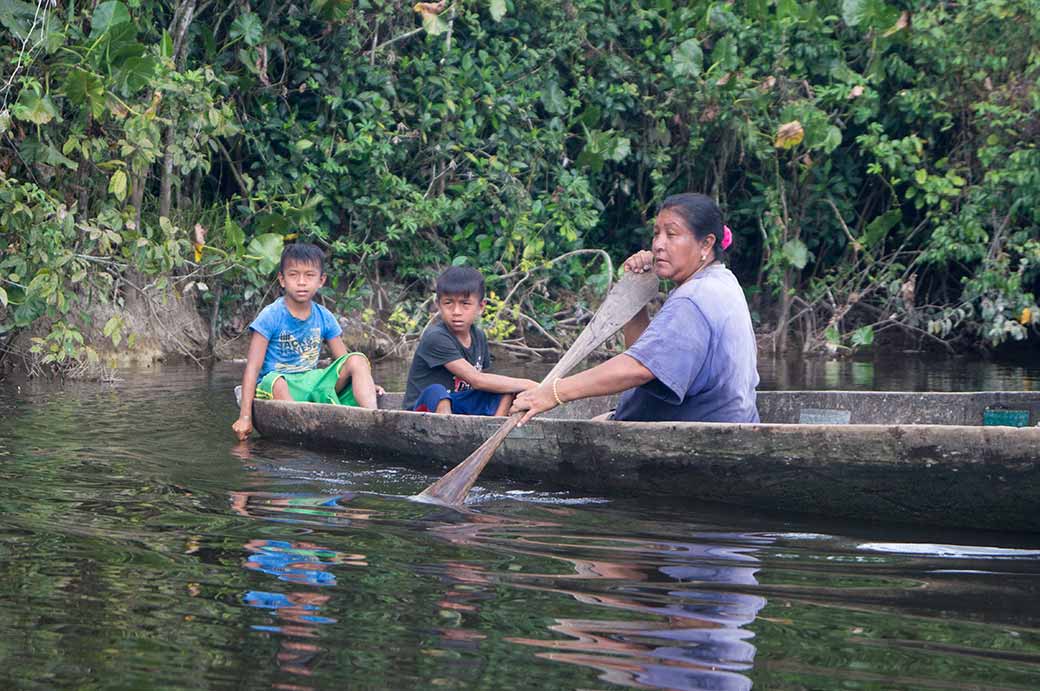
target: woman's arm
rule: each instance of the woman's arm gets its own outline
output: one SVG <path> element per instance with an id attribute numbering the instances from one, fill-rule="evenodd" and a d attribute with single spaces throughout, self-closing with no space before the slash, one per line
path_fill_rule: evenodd
<path id="1" fill-rule="evenodd" d="M 556 380 L 554 389 L 553 382 L 548 382 L 519 394 L 513 404 L 510 413 L 526 412 L 519 425 L 528 421 L 531 417 L 556 407 L 560 401 L 565 402 L 578 399 L 613 394 L 648 383 L 654 379 L 653 373 L 634 358 L 625 354 L 620 354 L 606 362 L 572 376 Z"/>
<path id="2" fill-rule="evenodd" d="M 453 375 L 475 389 L 495 393 L 516 393 L 537 386 L 537 382 L 529 379 L 511 377 L 479 371 L 469 362 L 462 358 L 444 364 L 444 366 Z"/>

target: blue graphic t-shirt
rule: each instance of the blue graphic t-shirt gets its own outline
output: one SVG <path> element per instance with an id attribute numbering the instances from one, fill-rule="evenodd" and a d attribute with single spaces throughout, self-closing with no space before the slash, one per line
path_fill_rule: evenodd
<path id="1" fill-rule="evenodd" d="M 341 335 L 342 329 L 330 311 L 316 303 L 312 302 L 310 316 L 305 320 L 296 319 L 284 304 L 284 298 L 280 298 L 264 308 L 249 327 L 267 339 L 268 345 L 264 361 L 258 376 L 258 381 L 271 371 L 286 373 L 304 372 L 316 368 L 323 342 Z"/>

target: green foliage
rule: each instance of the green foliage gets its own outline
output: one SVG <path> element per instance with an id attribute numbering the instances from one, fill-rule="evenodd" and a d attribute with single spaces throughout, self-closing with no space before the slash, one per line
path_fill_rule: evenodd
<path id="1" fill-rule="evenodd" d="M 27 54 L 13 41 L 0 48 L 6 75 L 20 68 L 0 111 L 0 193 L 10 196 L 0 280 L 9 302 L 0 329 L 23 328 L 37 319 L 58 319 L 93 280 L 119 285 L 131 268 L 157 279 L 188 273 L 206 301 L 218 299 L 209 287 L 223 284 L 222 303 L 247 314 L 260 307 L 281 245 L 297 237 L 328 249 L 331 299 L 343 309 L 363 305 L 388 281 L 404 286 L 407 301 L 425 295 L 436 272 L 459 258 L 489 274 L 515 276 L 571 250 L 603 247 L 618 260 L 647 244 L 654 207 L 668 194 L 695 189 L 718 196 L 736 236 L 731 261 L 767 323 L 779 333 L 801 328 L 803 341 L 869 347 L 875 334 L 895 327 L 945 340 L 993 344 L 1031 334 L 1040 268 L 1035 228 L 1040 227 L 1040 51 L 1040 8 L 1029 0 L 986 0 L 907 7 L 892 0 L 831 0 L 719 3 L 482 0 L 420 7 L 390 0 L 210 4 L 189 18 L 188 3 L 118 2 L 54 8 L 33 25 L 29 3 L 0 2 L 0 22 L 17 37 L 37 32 L 41 49 Z M 575 260 L 551 265 L 553 284 L 572 292 L 601 279 L 599 265 Z M 541 299 L 532 289 L 515 306 L 541 320 Z M 63 283 L 64 263 L 83 262 L 84 284 Z M 95 299 L 121 299 L 120 291 L 96 289 Z M 204 240 L 188 237 L 199 224 Z"/>

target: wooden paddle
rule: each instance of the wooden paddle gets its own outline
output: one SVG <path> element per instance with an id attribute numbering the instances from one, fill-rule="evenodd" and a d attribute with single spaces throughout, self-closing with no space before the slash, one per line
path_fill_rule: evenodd
<path id="1" fill-rule="evenodd" d="M 556 365 L 543 380 L 542 384 L 550 383 L 566 374 L 636 315 L 658 292 L 658 277 L 652 272 L 638 273 L 626 273 L 612 289 L 589 323 Z M 509 418 L 498 431 L 468 457 L 437 481 L 415 497 L 420 500 L 446 504 L 461 504 L 479 475 L 497 449 L 522 418 L 524 413 L 517 413 Z"/>

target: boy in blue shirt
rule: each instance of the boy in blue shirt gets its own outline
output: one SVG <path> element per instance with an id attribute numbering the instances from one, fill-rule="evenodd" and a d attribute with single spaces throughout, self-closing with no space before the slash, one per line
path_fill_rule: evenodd
<path id="1" fill-rule="evenodd" d="M 348 353 L 341 338 L 342 328 L 327 309 L 312 300 L 326 280 L 323 264 L 324 253 L 313 244 L 298 243 L 285 246 L 281 257 L 278 278 L 285 294 L 263 309 L 249 327 L 253 331 L 241 388 L 240 416 L 232 428 L 241 441 L 252 433 L 251 412 L 254 398 L 343 404 L 367 408 L 377 408 L 377 391 L 368 360 L 362 353 Z M 327 343 L 333 362 L 325 369 L 316 369 L 323 340 Z"/>
<path id="2" fill-rule="evenodd" d="M 411 411 L 494 416 L 506 415 L 515 394 L 537 385 L 535 381 L 489 373 L 492 363 L 486 336 L 483 331 L 474 324 L 486 305 L 484 280 L 479 271 L 468 267 L 450 267 L 439 276 L 436 283 L 436 302 L 440 318 L 423 333 L 410 368 L 403 408 Z"/>

